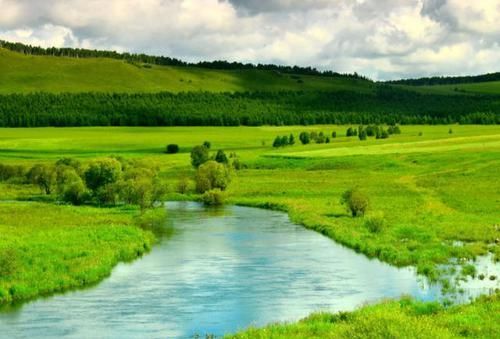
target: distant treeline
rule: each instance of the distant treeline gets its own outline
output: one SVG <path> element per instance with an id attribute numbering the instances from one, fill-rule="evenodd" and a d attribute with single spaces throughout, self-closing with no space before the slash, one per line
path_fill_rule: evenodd
<path id="1" fill-rule="evenodd" d="M 221 60 L 215 61 L 206 61 L 195 63 L 190 63 L 174 58 L 162 56 L 154 56 L 143 54 L 123 53 L 119 53 L 115 51 L 94 50 L 75 48 L 59 48 L 53 47 L 49 48 L 45 48 L 0 40 L 0 47 L 13 51 L 29 55 L 58 56 L 80 58 L 93 58 L 100 57 L 124 60 L 135 63 L 142 63 L 166 66 L 195 67 L 224 70 L 265 70 L 283 73 L 332 77 L 338 77 L 369 80 L 367 78 L 356 73 L 350 74 L 343 74 L 331 71 L 321 71 L 311 67 L 289 66 L 269 64 L 257 64 L 234 62 L 230 62 Z"/>
<path id="2" fill-rule="evenodd" d="M 434 85 L 448 85 L 453 84 L 476 83 L 483 82 L 500 81 L 500 71 L 495 73 L 490 73 L 482 75 L 472 76 L 463 76 L 441 77 L 428 77 L 413 79 L 405 79 L 401 80 L 387 81 L 386 83 L 392 84 L 411 85 L 415 86 Z"/>
<path id="3" fill-rule="evenodd" d="M 486 95 L 437 95 L 423 94 L 382 86 L 372 94 L 365 94 L 353 92 L 295 92 L 216 93 L 194 92 L 185 93 L 123 94 L 89 93 L 71 94 L 53 94 L 43 93 L 0 95 L 0 127 L 74 126 L 232 126 L 336 124 L 446 124 L 451 123 L 474 124 L 500 124 L 500 96 Z"/>

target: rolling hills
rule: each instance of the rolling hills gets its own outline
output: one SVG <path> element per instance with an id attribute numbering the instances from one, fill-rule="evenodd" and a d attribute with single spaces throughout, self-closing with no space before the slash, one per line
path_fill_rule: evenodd
<path id="1" fill-rule="evenodd" d="M 38 56 L 26 55 L 0 48 L 0 94 L 43 92 L 57 93 L 66 92 L 74 93 L 79 92 L 149 93 L 156 92 L 171 92 L 175 93 L 187 91 L 230 92 L 255 91 L 302 91 L 320 90 L 324 91 L 351 90 L 369 93 L 375 85 L 367 80 L 338 77 L 323 77 L 319 76 L 286 74 L 275 71 L 245 69 L 241 70 L 218 70 L 194 67 L 164 66 L 130 62 L 108 58 L 80 58 L 49 56 Z"/>

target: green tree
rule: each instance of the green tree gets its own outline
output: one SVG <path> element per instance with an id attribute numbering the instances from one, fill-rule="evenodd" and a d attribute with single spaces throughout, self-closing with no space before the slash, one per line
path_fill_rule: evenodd
<path id="1" fill-rule="evenodd" d="M 341 198 L 341 203 L 345 205 L 350 212 L 353 217 L 361 216 L 365 214 L 368 208 L 369 204 L 369 199 L 364 193 L 357 189 L 351 189 L 344 192 Z"/>
<path id="2" fill-rule="evenodd" d="M 113 158 L 106 158 L 92 161 L 84 172 L 84 176 L 87 187 L 95 193 L 100 189 L 107 185 L 117 182 L 120 177 L 122 173 L 122 164 L 117 160 Z M 110 191 L 109 187 L 106 191 Z"/>
<path id="3" fill-rule="evenodd" d="M 219 163 L 226 164 L 230 163 L 228 158 L 223 150 L 218 150 L 215 157 L 215 161 Z"/>
<path id="4" fill-rule="evenodd" d="M 202 145 L 208 150 L 211 148 L 211 142 L 209 141 L 204 141 Z"/>
<path id="5" fill-rule="evenodd" d="M 196 191 L 199 193 L 203 193 L 209 190 L 219 188 L 217 189 L 225 190 L 230 183 L 231 179 L 230 171 L 228 167 L 213 160 L 209 160 L 198 168 L 195 178 L 196 186 Z"/>
<path id="6" fill-rule="evenodd" d="M 295 139 L 293 134 L 290 134 L 289 138 L 288 139 L 288 145 L 294 145 L 295 143 Z"/>
<path id="7" fill-rule="evenodd" d="M 310 134 L 307 132 L 301 132 L 299 136 L 299 139 L 303 145 L 309 144 L 310 142 Z"/>
<path id="8" fill-rule="evenodd" d="M 277 148 L 283 146 L 282 144 L 282 140 L 280 136 L 277 136 L 273 142 L 273 147 Z"/>
<path id="9" fill-rule="evenodd" d="M 179 152 L 179 146 L 176 144 L 170 144 L 168 145 L 167 145 L 166 149 L 166 153 L 169 154 L 174 154 Z"/>
<path id="10" fill-rule="evenodd" d="M 332 138 L 336 138 L 337 136 L 337 135 L 336 131 L 333 131 L 331 135 Z"/>
<path id="11" fill-rule="evenodd" d="M 50 165 L 42 164 L 37 164 L 32 167 L 28 174 L 29 180 L 34 184 L 40 187 L 41 191 L 48 195 L 50 195 L 57 181 L 57 175 L 55 167 Z"/>
<path id="12" fill-rule="evenodd" d="M 198 146 L 196 146 L 192 148 L 191 155 L 191 163 L 193 167 L 197 168 L 201 165 L 209 160 L 209 155 L 208 148 L 202 145 Z"/>

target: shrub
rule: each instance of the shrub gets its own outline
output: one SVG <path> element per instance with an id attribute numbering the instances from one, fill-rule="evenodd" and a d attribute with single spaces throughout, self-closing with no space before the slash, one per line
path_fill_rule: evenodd
<path id="1" fill-rule="evenodd" d="M 289 138 L 288 139 L 288 145 L 294 145 L 295 143 L 295 139 L 293 135 L 294 134 L 290 134 Z"/>
<path id="2" fill-rule="evenodd" d="M 205 205 L 210 206 L 220 206 L 224 204 L 225 200 L 225 193 L 219 189 L 211 189 L 213 190 L 206 191 L 202 196 L 202 201 Z"/>
<path id="3" fill-rule="evenodd" d="M 218 150 L 215 157 L 215 161 L 219 163 L 226 164 L 228 164 L 229 160 L 224 151 L 222 150 Z"/>
<path id="4" fill-rule="evenodd" d="M 166 149 L 166 153 L 169 154 L 174 154 L 179 152 L 179 146 L 176 144 L 170 144 L 168 145 L 167 145 Z"/>
<path id="5" fill-rule="evenodd" d="M 309 144 L 310 142 L 310 134 L 307 132 L 301 132 L 299 136 L 299 139 L 303 145 Z"/>
<path id="6" fill-rule="evenodd" d="M 28 173 L 28 177 L 32 183 L 40 187 L 41 191 L 48 195 L 52 193 L 53 188 L 56 184 L 57 178 L 55 167 L 44 164 L 37 164 L 32 167 Z"/>
<path id="7" fill-rule="evenodd" d="M 349 127 L 346 132 L 346 136 L 349 137 L 354 136 L 354 131 L 352 127 Z"/>
<path id="8" fill-rule="evenodd" d="M 211 142 L 207 141 L 204 141 L 202 145 L 208 150 L 211 148 Z"/>
<path id="9" fill-rule="evenodd" d="M 208 148 L 203 145 L 199 145 L 201 146 L 196 146 L 192 149 L 191 154 L 191 163 L 193 167 L 197 168 L 201 165 L 209 160 L 209 155 Z"/>
<path id="10" fill-rule="evenodd" d="M 332 138 L 336 138 L 337 136 L 337 135 L 336 131 L 333 131 L 331 135 Z"/>
<path id="11" fill-rule="evenodd" d="M 367 135 L 366 131 L 363 127 L 359 127 L 359 131 L 358 136 L 359 140 L 365 140 L 367 139 Z"/>
<path id="12" fill-rule="evenodd" d="M 453 134 L 453 130 L 450 128 L 448 132 L 449 134 Z"/>
<path id="13" fill-rule="evenodd" d="M 369 200 L 367 196 L 363 193 L 357 189 L 350 189 L 343 193 L 341 200 L 341 203 L 347 206 L 348 211 L 349 210 L 353 217 L 363 216 L 366 212 L 368 208 L 369 204 Z"/>
<path id="14" fill-rule="evenodd" d="M 104 186 L 115 183 L 120 177 L 122 173 L 122 165 L 117 159 L 111 158 L 102 159 L 92 161 L 84 174 L 84 176 L 87 187 L 95 193 Z M 106 189 L 109 190 L 109 187 Z"/>
<path id="15" fill-rule="evenodd" d="M 326 139 L 324 133 L 322 132 L 320 132 L 315 139 L 316 143 L 321 144 L 321 143 L 325 143 Z"/>
<path id="16" fill-rule="evenodd" d="M 183 177 L 178 181 L 177 186 L 177 192 L 181 194 L 186 194 L 189 190 L 190 182 L 189 178 L 185 177 Z"/>
<path id="17" fill-rule="evenodd" d="M 278 136 L 274 139 L 273 144 L 272 146 L 276 148 L 281 147 L 282 145 L 281 141 L 281 137 L 279 136 Z"/>
<path id="18" fill-rule="evenodd" d="M 374 233 L 378 233 L 382 231 L 386 224 L 386 222 L 383 213 L 376 213 L 374 214 L 366 217 L 366 219 L 364 223 L 364 225 L 370 232 Z"/>
<path id="19" fill-rule="evenodd" d="M 5 249 L 2 251 L 0 251 L 0 277 L 10 276 L 10 275 L 14 274 L 17 269 L 18 265 L 17 255 L 15 250 L 13 249 Z"/>
<path id="20" fill-rule="evenodd" d="M 203 193 L 210 190 L 217 188 L 221 190 L 225 190 L 229 184 L 231 179 L 229 170 L 226 166 L 215 161 L 210 160 L 204 164 L 199 167 L 195 177 L 196 185 L 196 191 L 199 193 Z"/>
<path id="21" fill-rule="evenodd" d="M 13 178 L 21 178 L 25 177 L 27 171 L 26 168 L 20 165 L 8 165 L 0 164 L 0 181 L 5 181 L 9 180 Z"/>

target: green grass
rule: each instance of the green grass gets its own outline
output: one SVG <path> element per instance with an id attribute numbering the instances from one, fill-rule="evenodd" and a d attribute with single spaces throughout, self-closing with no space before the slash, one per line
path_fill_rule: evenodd
<path id="1" fill-rule="evenodd" d="M 498 207 L 500 186 L 497 170 L 500 164 L 500 126 L 461 126 L 451 126 L 453 134 L 448 133 L 450 126 L 402 126 L 403 133 L 384 140 L 369 139 L 363 142 L 357 139 L 344 137 L 347 126 L 232 127 L 116 128 L 78 128 L 0 129 L 0 161 L 28 164 L 68 156 L 86 159 L 98 156 L 115 155 L 146 158 L 159 164 L 162 170 L 162 178 L 174 189 L 180 176 L 193 176 L 189 163 L 189 148 L 206 140 L 211 141 L 213 151 L 220 149 L 236 153 L 249 168 L 238 172 L 229 190 L 230 202 L 254 206 L 272 207 L 288 212 L 294 221 L 325 234 L 341 243 L 367 255 L 397 265 L 413 265 L 428 276 L 435 276 L 435 266 L 454 257 L 474 257 L 491 251 L 500 259 L 498 246 L 490 246 L 499 235 L 494 226 L 500 219 Z M 380 233 L 372 233 L 365 227 L 363 218 L 350 218 L 339 201 L 343 191 L 357 186 L 370 196 L 371 204 L 369 214 L 382 213 L 388 223 Z M 340 135 L 329 144 L 297 145 L 276 150 L 270 146 L 276 135 L 297 134 L 304 129 L 330 132 L 334 130 Z M 163 154 L 164 146 L 175 142 L 181 146 L 181 153 L 173 155 Z M 463 247 L 452 246 L 455 240 L 465 241 Z M 17 194 L 14 188 L 9 188 L 10 199 Z"/>
<path id="2" fill-rule="evenodd" d="M 180 177 L 195 174 L 189 163 L 189 148 L 206 140 L 211 141 L 213 153 L 219 148 L 236 153 L 248 168 L 237 172 L 229 189 L 230 203 L 285 210 L 294 221 L 324 234 L 357 251 L 396 265 L 413 265 L 430 278 L 440 278 L 436 266 L 453 258 L 471 258 L 491 251 L 500 259 L 500 251 L 494 241 L 500 235 L 494 225 L 500 220 L 500 183 L 498 169 L 500 165 L 499 126 L 402 126 L 402 133 L 385 140 L 370 139 L 364 142 L 343 136 L 348 126 L 225 127 L 119 128 L 64 128 L 0 129 L 0 162 L 30 164 L 55 160 L 66 155 L 85 161 L 99 156 L 118 155 L 130 158 L 143 158 L 160 165 L 162 178 L 173 192 Z M 153 234 L 133 225 L 133 211 L 122 208 L 108 209 L 62 206 L 46 203 L 8 202 L 14 199 L 38 196 L 38 190 L 32 186 L 1 183 L 0 191 L 0 213 L 0 253 L 14 253 L 17 268 L 12 276 L 0 278 L 0 300 L 5 303 L 92 284 L 107 276 L 118 261 L 132 259 L 146 251 L 153 242 Z M 448 338 L 461 337 L 490 338 L 499 333 L 498 295 L 469 304 L 445 309 L 435 303 L 425 304 L 405 299 L 364 307 L 352 313 L 330 314 L 314 314 L 298 323 L 270 325 L 262 329 L 251 328 L 232 337 L 238 338 L 371 337 Z M 351 218 L 339 202 L 342 192 L 357 186 L 370 196 L 371 205 L 369 215 L 384 215 L 385 226 L 378 232 L 370 232 L 363 218 Z M 298 134 L 304 130 L 322 131 L 329 134 L 335 130 L 339 136 L 329 144 L 295 145 L 276 150 L 270 146 L 276 135 Z M 172 155 L 163 154 L 164 148 L 169 143 L 179 143 L 182 152 Z M 197 196 L 170 193 L 171 199 L 193 199 Z M 458 239 L 464 246 L 453 245 Z"/>
<path id="3" fill-rule="evenodd" d="M 333 314 L 323 313 L 313 314 L 297 323 L 281 324 L 272 324 L 261 329 L 251 328 L 234 335 L 227 335 L 226 338 L 242 339 L 251 338 L 352 338 L 451 338 L 467 337 L 472 338 L 497 338 L 500 331 L 500 306 L 498 294 L 493 296 L 480 299 L 471 304 L 455 306 L 445 309 L 437 303 L 423 303 L 404 298 L 400 301 L 390 301 L 371 306 L 364 307 L 354 312 Z"/>
<path id="4" fill-rule="evenodd" d="M 0 262 L 4 265 L 0 277 L 0 304 L 13 303 L 74 288 L 80 288 L 97 282 L 108 276 L 113 268 L 118 262 L 131 260 L 148 251 L 154 242 L 154 235 L 136 226 L 133 217 L 137 211 L 123 208 L 108 209 L 104 208 L 61 206 L 45 203 L 11 202 L 0 202 Z"/>
<path id="5" fill-rule="evenodd" d="M 301 75 L 297 76 L 270 71 L 250 70 L 213 70 L 191 67 L 154 66 L 147 68 L 120 60 L 101 58 L 78 59 L 74 58 L 42 56 L 28 56 L 0 48 L 0 94 L 40 92 L 39 91 L 55 93 L 66 92 L 127 92 L 131 93 L 144 92 L 156 92 L 167 91 L 171 92 L 194 91 L 226 92 L 247 91 L 310 90 L 342 90 L 371 91 L 373 84 L 367 81 L 341 78 L 333 78 Z"/>

